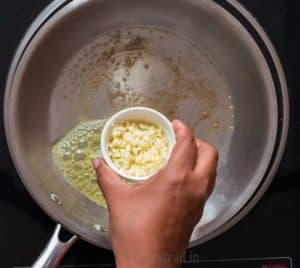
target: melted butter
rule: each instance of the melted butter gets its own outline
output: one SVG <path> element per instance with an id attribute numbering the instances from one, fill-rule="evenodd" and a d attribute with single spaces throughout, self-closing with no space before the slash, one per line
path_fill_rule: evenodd
<path id="1" fill-rule="evenodd" d="M 101 156 L 100 149 L 100 138 L 103 127 L 107 121 L 105 120 L 95 120 L 81 123 L 69 132 L 56 144 L 52 147 L 52 155 L 57 168 L 63 177 L 80 192 L 91 200 L 100 205 L 106 207 L 106 202 L 103 195 L 98 186 L 95 172 L 92 166 L 92 160 Z"/>

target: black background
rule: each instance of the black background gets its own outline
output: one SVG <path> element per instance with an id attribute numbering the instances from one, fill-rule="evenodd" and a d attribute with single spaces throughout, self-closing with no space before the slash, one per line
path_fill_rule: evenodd
<path id="1" fill-rule="evenodd" d="M 240 3 L 245 5 L 263 26 L 274 44 L 282 61 L 287 77 L 290 95 L 291 107 L 291 125 L 289 135 L 288 144 L 282 165 L 270 188 L 265 196 L 248 216 L 225 234 L 203 245 L 194 248 L 192 252 L 197 253 L 201 259 L 222 259 L 290 256 L 296 264 L 295 267 L 300 267 L 300 143 L 300 114 L 296 112 L 300 104 L 300 74 L 299 70 L 300 54 L 300 1 L 294 0 L 244 0 Z M 6 77 L 11 59 L 18 44 L 27 28 L 41 10 L 50 1 L 42 0 L 12 0 L 8 1 L 1 1 L 0 6 L 0 106 L 0 212 L 0 267 L 24 266 L 32 264 L 46 243 L 55 226 L 55 224 L 33 201 L 18 178 L 9 156 L 5 140 L 3 125 L 3 97 Z M 96 264 L 113 263 L 113 254 L 109 251 L 98 248 L 79 240 L 64 260 L 64 264 Z M 204 263 L 201 267 L 205 267 Z"/>

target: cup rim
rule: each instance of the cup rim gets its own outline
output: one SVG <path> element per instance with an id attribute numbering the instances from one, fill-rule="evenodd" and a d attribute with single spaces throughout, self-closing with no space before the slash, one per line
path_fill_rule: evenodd
<path id="1" fill-rule="evenodd" d="M 122 115 L 129 112 L 136 111 L 145 111 L 153 114 L 162 119 L 167 127 L 164 128 L 167 134 L 169 145 L 169 149 L 167 159 L 165 164 L 168 162 L 174 146 L 176 142 L 175 133 L 171 121 L 164 115 L 160 112 L 154 109 L 140 106 L 135 106 L 137 107 L 132 107 L 124 109 L 118 112 L 111 117 L 106 123 L 102 131 L 100 144 L 102 157 L 103 157 L 105 161 L 113 171 L 123 178 L 133 181 L 143 181 L 149 178 L 155 174 L 165 166 L 164 165 L 157 170 L 146 176 L 141 177 L 137 176 L 134 176 L 127 174 L 116 167 L 109 155 L 107 151 L 107 136 L 111 127 L 118 119 Z M 168 127 L 169 131 L 166 129 Z"/>

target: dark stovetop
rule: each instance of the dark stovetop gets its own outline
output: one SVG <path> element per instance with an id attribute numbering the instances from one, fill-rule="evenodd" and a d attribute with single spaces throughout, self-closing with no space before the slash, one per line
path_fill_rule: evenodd
<path id="1" fill-rule="evenodd" d="M 300 54 L 299 50 L 300 44 L 300 18 L 299 14 L 300 2 L 296 0 L 243 0 L 242 3 L 251 11 L 266 30 L 278 51 L 286 72 L 290 92 L 291 106 L 291 126 L 289 136 L 288 145 L 282 165 L 270 188 L 265 196 L 248 216 L 229 231 L 217 238 L 192 250 L 190 253 L 195 253 L 200 260 L 215 259 L 257 258 L 274 257 L 290 257 L 294 263 L 294 267 L 300 267 L 300 140 L 300 113 L 295 112 L 300 105 Z M 2 118 L 3 103 L 1 100 L 0 115 L 1 120 L 0 131 L 0 233 L 0 267 L 29 266 L 37 257 L 47 241 L 54 228 L 55 224 L 33 201 L 18 178 L 9 156 L 5 140 Z M 44 6 L 50 2 L 49 0 L 12 0 L 0 2 L 0 36 L 1 40 L 0 59 L 0 95 L 2 100 L 5 86 L 5 81 L 10 61 L 14 51 L 25 30 Z M 98 264 L 113 263 L 113 254 L 109 251 L 98 248 L 79 240 L 64 260 L 64 265 Z M 208 263 L 200 265 L 186 265 L 190 267 L 288 267 L 283 265 L 271 266 L 263 266 L 256 264 L 242 264 L 238 262 L 227 264 L 220 262 L 219 266 L 215 263 Z M 274 259 L 268 263 L 278 263 Z"/>

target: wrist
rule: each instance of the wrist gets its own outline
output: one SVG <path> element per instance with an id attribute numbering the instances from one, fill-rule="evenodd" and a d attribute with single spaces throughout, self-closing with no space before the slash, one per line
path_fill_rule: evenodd
<path id="1" fill-rule="evenodd" d="M 146 256 L 136 255 L 126 256 L 126 258 L 122 257 L 116 257 L 115 262 L 116 260 L 116 267 L 119 268 L 180 268 L 181 264 L 184 260 L 184 254 L 180 255 L 180 254 L 176 255 L 171 255 L 165 256 L 161 255 L 157 256 L 152 256 L 148 255 Z"/>
<path id="2" fill-rule="evenodd" d="M 180 268 L 182 264 L 176 263 L 163 264 L 153 263 L 145 264 L 137 263 L 133 263 L 127 262 L 129 263 L 124 262 L 120 262 L 116 261 L 116 268 Z"/>

